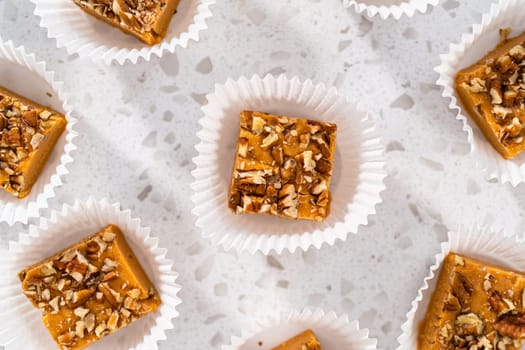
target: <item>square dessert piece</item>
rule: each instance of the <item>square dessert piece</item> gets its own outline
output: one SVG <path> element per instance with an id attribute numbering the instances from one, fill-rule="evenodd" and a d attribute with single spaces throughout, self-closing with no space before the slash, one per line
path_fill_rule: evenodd
<path id="1" fill-rule="evenodd" d="M 166 34 L 171 20 L 178 6 L 179 0 L 73 0 L 74 3 L 87 13 L 112 25 L 120 29 L 126 33 L 134 36 L 149 45 L 153 45 L 161 41 Z"/>
<path id="2" fill-rule="evenodd" d="M 272 350 L 323 350 L 313 331 L 309 329 L 284 342 L 278 346 L 273 348 Z"/>
<path id="3" fill-rule="evenodd" d="M 56 255 L 25 269 L 19 273 L 24 293 L 34 305 L 42 311 L 42 319 L 49 332 L 60 348 L 64 350 L 77 350 L 88 346 L 108 334 L 115 332 L 148 313 L 157 309 L 161 302 L 160 298 L 125 239 L 119 228 L 112 224 L 101 231 L 64 250 Z"/>
<path id="4" fill-rule="evenodd" d="M 37 180 L 55 145 L 66 126 L 67 122 L 63 115 L 22 97 L 0 86 L 0 185 L 3 189 L 19 198 L 25 198 L 30 192 L 32 187 Z"/>
<path id="5" fill-rule="evenodd" d="M 335 124 L 248 111 L 243 111 L 240 116 L 240 129 L 229 195 L 229 208 L 236 213 L 256 213 L 273 215 L 291 219 L 303 219 L 321 221 L 329 215 L 331 198 L 329 190 L 332 171 L 337 128 Z"/>
<path id="6" fill-rule="evenodd" d="M 424 320 L 420 325 L 418 340 L 418 350 L 478 349 L 509 350 L 517 350 L 522 348 L 522 344 L 525 334 L 525 316 L 524 301 L 525 275 L 498 267 L 489 265 L 454 253 L 449 253 L 444 262 Z"/>
<path id="7" fill-rule="evenodd" d="M 505 40 L 486 56 L 472 66 L 462 70 L 457 74 L 455 84 L 456 90 L 465 108 L 470 116 L 477 124 L 485 136 L 495 149 L 506 159 L 512 158 L 525 149 L 525 33 L 515 38 Z"/>

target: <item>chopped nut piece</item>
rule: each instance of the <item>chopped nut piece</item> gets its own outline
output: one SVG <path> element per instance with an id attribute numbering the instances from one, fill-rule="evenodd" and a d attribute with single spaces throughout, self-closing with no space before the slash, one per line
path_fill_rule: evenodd
<path id="1" fill-rule="evenodd" d="M 525 318 L 523 313 L 509 313 L 502 316 L 494 325 L 494 329 L 498 331 L 500 335 L 516 339 L 522 339 L 525 335 Z"/>
<path id="2" fill-rule="evenodd" d="M 127 295 L 134 299 L 139 299 L 140 295 L 140 290 L 136 288 L 135 289 L 131 289 L 133 290 L 128 291 Z"/>
<path id="3" fill-rule="evenodd" d="M 52 264 L 53 263 L 48 262 L 48 263 L 43 264 L 40 270 L 42 276 L 46 276 L 55 275 L 57 272 L 54 268 Z"/>
<path id="4" fill-rule="evenodd" d="M 78 308 L 74 309 L 74 314 L 80 318 L 81 319 L 82 319 L 89 313 L 89 309 L 88 309 L 81 307 L 76 307 Z"/>
<path id="5" fill-rule="evenodd" d="M 108 320 L 107 326 L 108 328 L 109 329 L 113 331 L 114 330 L 117 328 L 119 318 L 119 314 L 117 311 L 113 311 Z"/>
<path id="6" fill-rule="evenodd" d="M 487 91 L 486 82 L 486 81 L 481 79 L 477 77 L 475 77 L 470 81 L 470 85 L 467 84 L 467 88 L 471 91 L 475 93 L 485 92 Z"/>
<path id="7" fill-rule="evenodd" d="M 49 306 L 53 309 L 54 312 L 58 312 L 60 308 L 59 307 L 59 296 L 58 296 L 54 298 L 49 302 Z"/>
<path id="8" fill-rule="evenodd" d="M 118 228 L 112 224 L 103 230 L 56 255 L 26 269 L 19 274 L 25 295 L 35 306 L 41 309 L 43 322 L 62 349 L 79 350 L 95 342 L 101 337 L 116 331 L 157 308 L 160 303 L 160 298 L 142 269 Z"/>
<path id="9" fill-rule="evenodd" d="M 107 231 L 103 233 L 102 238 L 105 242 L 112 242 L 116 236 L 116 234 L 110 231 Z"/>
<path id="10" fill-rule="evenodd" d="M 75 340 L 76 336 L 75 332 L 67 332 L 63 334 L 62 334 L 57 337 L 57 343 L 60 345 L 68 346 L 73 344 Z"/>
<path id="11" fill-rule="evenodd" d="M 92 313 L 90 313 L 86 315 L 85 320 L 86 330 L 87 328 L 88 333 L 91 333 L 93 330 L 95 326 L 95 315 Z"/>
<path id="12" fill-rule="evenodd" d="M 269 214 L 294 219 L 323 220 L 329 215 L 330 197 L 329 189 L 335 145 L 336 129 L 335 124 L 271 115 L 257 112 L 243 111 L 240 118 L 240 131 L 228 203 L 231 210 L 236 214 L 249 213 Z"/>
<path id="13" fill-rule="evenodd" d="M 101 270 L 103 271 L 101 272 L 109 272 L 114 270 L 118 265 L 118 263 L 111 259 L 107 258 L 105 259 L 104 260 L 104 264 Z"/>
<path id="14" fill-rule="evenodd" d="M 94 288 L 85 288 L 87 289 L 83 289 L 72 291 L 71 292 L 71 298 L 67 298 L 69 302 L 70 301 L 71 301 L 73 306 L 81 305 L 85 303 L 93 294 L 94 292 Z"/>
<path id="15" fill-rule="evenodd" d="M 106 331 L 107 327 L 106 323 L 104 322 L 102 322 L 96 326 L 95 330 L 95 334 L 97 338 L 101 338 L 104 334 L 102 334 Z"/>
<path id="16" fill-rule="evenodd" d="M 468 314 L 460 315 L 456 318 L 456 324 L 463 328 L 463 334 L 480 335 L 483 329 L 483 321 L 477 315 L 473 313 Z"/>

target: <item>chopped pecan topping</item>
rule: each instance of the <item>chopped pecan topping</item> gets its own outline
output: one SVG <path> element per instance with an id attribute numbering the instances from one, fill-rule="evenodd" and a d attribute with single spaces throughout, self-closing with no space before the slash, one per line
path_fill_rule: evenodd
<path id="1" fill-rule="evenodd" d="M 156 0 L 73 0 L 80 6 L 93 10 L 101 16 L 109 19 L 140 33 L 151 31 L 154 24 L 157 19 L 158 14 L 166 4 L 166 1 Z"/>
<path id="2" fill-rule="evenodd" d="M 519 339 L 525 336 L 525 316 L 521 313 L 515 312 L 511 312 L 501 316 L 498 321 L 494 325 L 494 329 L 498 331 L 499 334 L 515 339 Z"/>
<path id="3" fill-rule="evenodd" d="M 237 151 L 228 203 L 231 210 L 238 214 L 248 212 L 269 214 L 296 219 L 321 220 L 326 217 L 330 200 L 329 181 L 332 173 L 333 149 L 335 142 L 336 125 L 294 118 L 270 115 L 262 113 L 245 111 L 241 113 L 240 124 L 241 128 L 237 146 Z"/>
<path id="4" fill-rule="evenodd" d="M 485 63 L 487 67 L 485 76 L 472 78 L 469 82 L 462 83 L 464 87 L 475 94 L 487 94 L 492 106 L 492 110 L 502 128 L 499 136 L 501 144 L 508 145 L 515 143 L 522 143 L 525 135 L 524 126 L 525 120 L 521 120 L 523 117 L 525 109 L 525 46 L 518 44 L 511 48 L 508 53 L 501 56 L 496 59 L 487 60 Z"/>
<path id="5" fill-rule="evenodd" d="M 14 96 L 9 95 L 0 91 L 0 186 L 10 193 L 17 196 L 23 191 L 26 185 L 26 180 L 22 171 L 22 166 L 32 153 L 38 148 L 45 138 L 45 133 L 52 125 L 46 120 L 56 114 L 43 108 L 39 108 L 27 105 Z M 41 115 L 48 116 L 45 121 Z"/>
<path id="6" fill-rule="evenodd" d="M 474 289 L 471 283 L 459 272 L 455 272 L 453 276 L 452 287 L 453 293 L 457 298 L 462 307 L 468 304 L 470 301 L 471 296 Z"/>

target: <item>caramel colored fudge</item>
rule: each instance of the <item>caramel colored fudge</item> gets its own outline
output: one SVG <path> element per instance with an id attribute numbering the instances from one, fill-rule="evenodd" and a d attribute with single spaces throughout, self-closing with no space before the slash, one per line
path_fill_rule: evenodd
<path id="1" fill-rule="evenodd" d="M 445 259 L 424 320 L 420 325 L 418 341 L 418 350 L 488 349 L 493 350 L 518 350 L 522 348 L 522 343 L 525 336 L 525 311 L 524 307 L 525 297 L 525 275 L 498 267 L 492 266 L 451 252 Z"/>
<path id="2" fill-rule="evenodd" d="M 455 86 L 458 94 L 469 115 L 473 118 L 485 136 L 495 149 L 506 159 L 512 158 L 525 149 L 525 33 L 515 38 L 505 40 L 494 50 L 474 65 L 459 72 L 456 77 Z"/>
<path id="3" fill-rule="evenodd" d="M 312 330 L 307 330 L 303 332 L 275 347 L 271 350 L 323 350 L 320 344 Z"/>
<path id="4" fill-rule="evenodd" d="M 0 187 L 21 199 L 27 196 L 30 192 L 32 187 L 37 180 L 55 145 L 66 126 L 67 122 L 63 115 L 22 97 L 0 86 Z"/>
<path id="5" fill-rule="evenodd" d="M 74 3 L 87 13 L 112 25 L 120 29 L 126 33 L 136 37 L 149 45 L 153 45 L 161 41 L 166 34 L 171 20 L 178 6 L 179 0 L 73 0 Z"/>
<path id="6" fill-rule="evenodd" d="M 72 350 L 83 349 L 106 335 L 115 332 L 150 312 L 156 310 L 162 301 L 131 250 L 119 228 L 112 224 L 101 231 L 64 250 L 56 255 L 25 269 L 19 273 L 24 293 L 33 304 L 42 311 L 42 321 L 61 350 Z"/>
<path id="7" fill-rule="evenodd" d="M 321 221 L 329 215 L 331 198 L 329 190 L 332 171 L 337 128 L 335 124 L 267 114 L 258 112 L 245 111 L 240 114 L 240 129 L 229 195 L 229 208 L 237 214 L 248 213 L 256 213 L 273 215 L 291 219 L 303 219 Z"/>

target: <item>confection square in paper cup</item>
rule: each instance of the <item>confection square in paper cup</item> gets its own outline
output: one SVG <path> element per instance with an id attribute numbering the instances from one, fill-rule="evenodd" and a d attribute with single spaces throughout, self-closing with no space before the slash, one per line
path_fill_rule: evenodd
<path id="1" fill-rule="evenodd" d="M 90 349 L 139 349 L 150 350 L 158 348 L 157 341 L 166 339 L 165 331 L 173 328 L 172 319 L 178 316 L 176 306 L 182 302 L 177 295 L 180 288 L 175 282 L 178 275 L 172 268 L 173 262 L 166 258 L 166 249 L 159 247 L 159 239 L 150 235 L 150 228 L 142 226 L 140 219 L 132 218 L 130 210 L 121 210 L 119 203 L 110 203 L 106 200 L 97 201 L 89 199 L 84 202 L 77 201 L 71 206 L 65 204 L 60 212 L 53 211 L 49 219 L 42 218 L 39 226 L 30 225 L 28 234 L 21 234 L 18 242 L 10 242 L 9 250 L 0 254 L 0 323 L 5 326 L 0 330 L 0 343 L 6 350 L 15 349 L 52 349 L 57 347 L 41 320 L 41 311 L 33 307 L 22 291 L 21 283 L 17 275 L 21 270 L 57 253 L 88 236 L 99 231 L 109 224 L 115 224 L 121 229 L 128 243 L 158 292 L 162 301 L 159 308 L 113 334 L 105 337 L 90 347 Z"/>
<path id="2" fill-rule="evenodd" d="M 512 159 L 506 160 L 496 151 L 485 137 L 474 121 L 463 107 L 454 88 L 455 76 L 462 69 L 475 63 L 496 47 L 501 40 L 499 30 L 505 28 L 512 28 L 511 37 L 518 35 L 525 31 L 525 0 L 501 0 L 496 4 L 492 5 L 489 13 L 482 16 L 482 23 L 472 26 L 472 33 L 462 35 L 459 43 L 450 45 L 449 53 L 441 55 L 441 64 L 434 69 L 440 75 L 436 85 L 442 87 L 442 95 L 449 101 L 449 108 L 456 112 L 456 119 L 461 122 L 471 148 L 471 154 L 475 159 L 479 167 L 485 172 L 488 179 L 496 179 L 502 183 L 510 182 L 514 187 L 525 180 L 525 151 Z"/>
<path id="3" fill-rule="evenodd" d="M 235 81 L 230 79 L 223 85 L 216 85 L 215 92 L 207 96 L 207 104 L 202 108 L 204 115 L 199 121 L 201 129 L 198 133 L 199 142 L 196 147 L 198 154 L 193 160 L 196 166 L 192 173 L 195 179 L 192 184 L 194 208 L 193 212 L 196 217 L 196 225 L 205 237 L 222 246 L 227 250 L 232 249 L 254 253 L 258 251 L 267 254 L 272 251 L 280 253 L 284 250 L 294 251 L 298 248 L 306 250 L 310 247 L 320 248 L 324 243 L 331 245 L 338 239 L 345 240 L 349 233 L 357 233 L 358 227 L 367 224 L 368 216 L 375 213 L 375 206 L 382 201 L 380 194 L 385 188 L 383 180 L 386 176 L 383 146 L 374 124 L 368 114 L 333 88 L 329 88 L 322 84 L 315 85 L 311 80 L 302 81 L 297 78 L 289 79 L 282 75 L 277 78 L 269 75 L 264 78 L 255 76 L 250 79 L 242 77 Z M 229 209 L 227 203 L 239 126 L 239 115 L 244 110 L 251 110 L 288 116 L 336 123 L 338 127 L 332 179 L 330 190 L 332 196 L 331 213 L 324 221 L 289 220 L 272 216 L 247 214 L 235 215 Z"/>
<path id="4" fill-rule="evenodd" d="M 47 30 L 49 38 L 56 39 L 58 49 L 65 47 L 69 55 L 76 53 L 81 57 L 88 57 L 94 61 L 102 61 L 108 64 L 115 62 L 119 64 L 124 64 L 129 61 L 134 64 L 141 58 L 147 61 L 153 56 L 162 57 L 165 52 L 173 53 L 177 47 L 186 48 L 190 40 L 198 41 L 200 32 L 207 28 L 206 20 L 212 16 L 210 8 L 217 0 L 185 0 L 181 1 L 172 19 L 167 33 L 161 42 L 151 46 L 130 35 L 124 33 L 120 30 L 86 13 L 71 0 L 31 0 L 35 5 L 34 14 L 40 18 L 40 26 Z"/>
<path id="5" fill-rule="evenodd" d="M 407 320 L 402 326 L 402 335 L 398 338 L 399 344 L 398 350 L 410 350 L 417 349 L 418 328 L 420 323 L 424 318 L 432 295 L 435 289 L 442 263 L 450 251 L 490 264 L 517 271 L 525 271 L 525 243 L 523 239 L 486 226 L 474 225 L 470 227 L 460 227 L 457 231 L 449 232 L 447 241 L 441 244 L 441 252 L 435 256 L 435 262 L 430 268 L 428 275 L 424 278 L 423 285 L 419 290 L 415 299 L 411 305 L 411 309 L 407 314 Z"/>
<path id="6" fill-rule="evenodd" d="M 63 83 L 55 80 L 55 73 L 47 70 L 45 62 L 37 61 L 34 54 L 28 54 L 23 46 L 15 47 L 12 42 L 2 42 L 0 37 L 0 76 L 2 80 L 0 85 L 16 93 L 32 100 L 44 106 L 48 106 L 57 111 L 64 114 L 68 123 L 65 130 L 57 142 L 47 162 L 28 196 L 20 199 L 0 188 L 0 221 L 6 222 L 10 225 L 19 222 L 26 224 L 31 217 L 38 217 L 41 209 L 48 207 L 48 201 L 55 196 L 55 189 L 63 183 L 63 177 L 70 172 L 67 168 L 73 160 L 72 153 L 77 147 L 72 143 L 77 134 L 73 129 L 77 121 L 73 114 L 72 107 L 68 104 L 66 94 L 63 87 Z"/>
<path id="7" fill-rule="evenodd" d="M 231 344 L 226 346 L 222 346 L 222 350 L 240 350 L 269 349 L 278 345 L 283 342 L 304 331 L 310 329 L 314 332 L 324 350 L 369 350 L 376 349 L 377 340 L 370 338 L 368 329 L 360 329 L 358 321 L 350 321 L 346 315 L 338 316 L 333 312 L 326 313 L 321 310 L 312 310 L 306 309 L 301 312 L 285 312 L 267 317 L 266 319 L 257 321 L 251 328 L 243 330 L 240 336 L 235 336 L 231 337 Z"/>
<path id="8" fill-rule="evenodd" d="M 343 0 L 344 6 L 347 7 L 352 7 L 357 13 L 366 15 L 371 18 L 378 16 L 382 19 L 386 19 L 392 17 L 397 20 L 401 18 L 404 15 L 411 17 L 418 13 L 426 13 L 431 7 L 436 6 L 439 2 L 439 0 Z"/>

